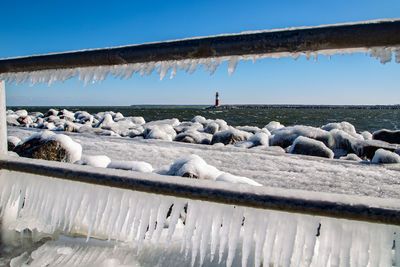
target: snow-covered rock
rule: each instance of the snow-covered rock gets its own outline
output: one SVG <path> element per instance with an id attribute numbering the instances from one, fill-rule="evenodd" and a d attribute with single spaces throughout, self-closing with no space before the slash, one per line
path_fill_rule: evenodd
<path id="1" fill-rule="evenodd" d="M 348 160 L 360 162 L 363 160 L 357 156 L 357 155 L 353 153 L 350 153 L 345 156 L 340 157 L 341 160 Z"/>
<path id="2" fill-rule="evenodd" d="M 261 131 L 262 130 L 258 127 L 254 126 L 238 126 L 234 128 L 236 128 L 236 129 L 247 132 L 254 134 Z"/>
<path id="3" fill-rule="evenodd" d="M 266 125 L 263 127 L 265 128 L 269 131 L 271 132 L 271 131 L 279 129 L 286 127 L 279 122 L 275 121 L 272 121 L 270 122 Z"/>
<path id="4" fill-rule="evenodd" d="M 26 157 L 40 159 L 50 160 L 73 163 L 74 162 L 81 159 L 82 151 L 82 146 L 78 143 L 74 142 L 70 137 L 62 134 L 56 134 L 52 132 L 48 131 L 43 131 L 32 136 L 23 141 L 24 142 L 20 144 L 13 150 L 21 156 Z"/>
<path id="5" fill-rule="evenodd" d="M 351 135 L 355 135 L 357 134 L 354 126 L 348 122 L 344 121 L 342 122 L 337 122 L 329 123 L 321 127 L 321 129 L 328 131 L 335 129 L 341 130 Z"/>
<path id="6" fill-rule="evenodd" d="M 203 133 L 193 130 L 190 130 L 182 132 L 175 137 L 174 141 L 188 143 L 204 144 L 208 144 L 211 142 L 212 136 L 211 134 Z"/>
<path id="7" fill-rule="evenodd" d="M 14 112 L 18 117 L 24 117 L 28 116 L 28 112 L 25 110 L 18 110 Z"/>
<path id="8" fill-rule="evenodd" d="M 8 147 L 8 151 L 10 151 L 14 150 L 14 149 L 21 141 L 21 139 L 17 137 L 13 136 L 8 136 L 7 139 Z"/>
<path id="9" fill-rule="evenodd" d="M 302 136 L 317 140 L 323 142 L 327 147 L 331 147 L 334 143 L 333 138 L 330 133 L 322 129 L 309 126 L 298 125 L 296 126 L 291 126 L 278 129 L 271 132 L 272 136 L 270 138 L 270 146 L 280 146 L 283 148 L 290 146 L 298 136 Z"/>
<path id="10" fill-rule="evenodd" d="M 171 141 L 175 139 L 176 133 L 172 125 L 168 124 L 155 124 L 157 125 L 152 125 L 146 128 L 143 133 L 146 139 L 158 139 L 162 140 Z"/>
<path id="11" fill-rule="evenodd" d="M 312 139 L 307 137 L 301 136 L 300 136 L 295 139 L 290 149 L 290 153 L 293 154 L 298 154 L 323 157 L 329 158 L 333 158 L 334 154 L 333 151 L 328 148 L 323 142 Z"/>
<path id="12" fill-rule="evenodd" d="M 219 143 L 223 143 L 224 145 L 233 144 L 247 140 L 252 136 L 252 134 L 247 132 L 241 131 L 234 128 L 231 128 L 231 129 L 218 132 L 214 134 L 212 140 L 211 139 L 211 144 Z"/>
<path id="13" fill-rule="evenodd" d="M 236 147 L 249 148 L 250 148 L 257 146 L 268 146 L 269 144 L 269 139 L 267 134 L 261 131 L 260 131 L 249 138 L 248 140 L 235 144 Z"/>
<path id="14" fill-rule="evenodd" d="M 368 131 L 364 131 L 360 133 L 363 137 L 365 141 L 366 140 L 372 140 L 372 134 Z"/>
<path id="15" fill-rule="evenodd" d="M 372 163 L 400 163 L 400 156 L 397 154 L 393 152 L 387 150 L 381 149 L 377 149 L 379 150 L 376 150 L 374 155 L 372 159 Z"/>

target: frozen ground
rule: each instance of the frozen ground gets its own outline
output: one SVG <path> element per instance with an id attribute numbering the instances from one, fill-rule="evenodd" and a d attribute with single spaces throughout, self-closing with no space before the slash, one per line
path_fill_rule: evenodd
<path id="1" fill-rule="evenodd" d="M 387 198 L 400 198 L 400 164 L 383 165 L 371 164 L 296 155 L 278 152 L 266 147 L 248 149 L 229 146 L 223 147 L 181 143 L 158 140 L 149 140 L 102 136 L 90 134 L 80 134 L 62 132 L 83 146 L 83 155 L 106 155 L 113 160 L 126 160 L 143 161 L 151 164 L 155 170 L 170 164 L 183 156 L 193 154 L 200 156 L 209 164 L 223 171 L 236 175 L 250 178 L 266 186 L 324 192 L 329 192 Z M 8 135 L 16 136 L 23 140 L 39 130 L 13 127 L 8 127 Z"/>

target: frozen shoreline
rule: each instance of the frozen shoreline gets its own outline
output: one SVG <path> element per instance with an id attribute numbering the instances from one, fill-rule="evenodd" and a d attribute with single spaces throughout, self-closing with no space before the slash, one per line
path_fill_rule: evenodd
<path id="1" fill-rule="evenodd" d="M 342 160 L 328 159 L 269 151 L 265 148 L 261 149 L 247 149 L 230 146 L 226 147 L 219 147 L 158 140 L 133 139 L 129 138 L 101 136 L 91 134 L 62 132 L 83 146 L 83 155 L 105 155 L 115 160 L 129 160 L 144 161 L 150 163 L 155 169 L 170 164 L 182 156 L 193 154 L 200 156 L 209 164 L 221 170 L 240 176 L 250 178 L 263 185 L 275 187 L 365 196 L 388 198 L 400 198 L 399 164 L 386 165 L 366 164 Z M 9 127 L 8 134 L 24 139 L 41 130 L 27 128 Z"/>

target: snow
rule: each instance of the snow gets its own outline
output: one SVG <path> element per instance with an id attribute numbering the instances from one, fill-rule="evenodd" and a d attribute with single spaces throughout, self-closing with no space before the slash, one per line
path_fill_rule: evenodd
<path id="1" fill-rule="evenodd" d="M 139 172 L 151 172 L 153 171 L 153 167 L 148 163 L 141 161 L 123 161 L 119 160 L 121 161 L 111 161 L 107 166 L 107 168 L 119 169 L 136 171 Z"/>
<path id="2" fill-rule="evenodd" d="M 81 160 L 77 161 L 76 164 L 87 165 L 91 166 L 96 167 L 106 168 L 109 164 L 111 161 L 112 160 L 108 157 L 104 155 L 95 155 L 91 156 L 82 156 Z"/>
<path id="3" fill-rule="evenodd" d="M 316 62 L 319 55 L 331 56 L 335 54 L 354 53 L 365 53 L 379 60 L 383 64 L 390 62 L 394 53 L 396 63 L 400 63 L 400 48 L 397 46 L 393 47 L 380 47 L 337 49 L 313 51 L 295 52 L 282 52 L 266 54 L 261 54 L 237 56 L 212 57 L 199 59 L 189 59 L 126 64 L 88 67 L 80 67 L 72 69 L 41 70 L 39 71 L 10 73 L 4 73 L 0 74 L 0 81 L 4 79 L 8 83 L 16 82 L 18 84 L 30 81 L 31 86 L 37 83 L 47 83 L 49 86 L 55 82 L 60 81 L 64 81 L 74 77 L 78 77 L 80 81 L 87 85 L 88 83 L 101 82 L 109 76 L 114 76 L 115 78 L 128 79 L 132 77 L 133 73 L 137 73 L 141 76 L 145 75 L 150 75 L 156 68 L 161 80 L 170 72 L 170 77 L 173 78 L 176 74 L 178 70 L 189 72 L 191 74 L 199 67 L 203 67 L 204 71 L 207 71 L 213 74 L 218 66 L 227 61 L 228 71 L 229 76 L 233 74 L 239 61 L 246 61 L 250 60 L 254 62 L 266 58 L 274 58 L 279 59 L 283 57 L 292 57 L 295 61 L 299 56 L 303 55 L 308 59 L 313 55 Z"/>
<path id="4" fill-rule="evenodd" d="M 373 158 L 372 159 L 372 163 L 400 163 L 400 156 L 397 154 L 393 152 L 386 150 L 382 149 L 378 149 L 375 153 Z"/>

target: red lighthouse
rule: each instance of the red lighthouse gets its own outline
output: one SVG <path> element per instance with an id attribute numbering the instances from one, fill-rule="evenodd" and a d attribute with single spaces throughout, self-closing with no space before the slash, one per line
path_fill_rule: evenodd
<path id="1" fill-rule="evenodd" d="M 218 107 L 220 106 L 219 99 L 219 94 L 217 91 L 216 94 L 215 106 Z"/>

